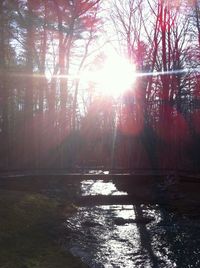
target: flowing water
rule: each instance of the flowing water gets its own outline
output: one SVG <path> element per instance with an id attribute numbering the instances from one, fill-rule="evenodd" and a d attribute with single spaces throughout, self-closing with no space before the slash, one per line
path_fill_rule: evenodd
<path id="1" fill-rule="evenodd" d="M 158 205 L 136 205 L 123 205 L 87 206 L 79 208 L 76 214 L 65 222 L 67 241 L 71 241 L 66 246 L 75 256 L 79 256 L 90 267 L 98 268 L 103 267 L 109 268 L 114 267 L 138 268 L 143 267 L 161 267 L 165 268 L 178 267 L 182 268 L 187 267 L 200 267 L 200 221 L 189 219 L 183 216 L 178 216 L 172 212 Z M 118 191 L 112 182 L 94 181 L 82 180 L 81 185 L 82 195 L 94 195 L 98 194 L 109 195 L 126 195 L 127 193 Z"/>

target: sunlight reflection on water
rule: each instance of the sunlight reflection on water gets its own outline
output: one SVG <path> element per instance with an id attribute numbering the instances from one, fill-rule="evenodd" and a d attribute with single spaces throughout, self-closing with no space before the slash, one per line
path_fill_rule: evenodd
<path id="1" fill-rule="evenodd" d="M 79 207 L 77 213 L 67 220 L 66 227 L 70 230 L 69 235 L 70 244 L 68 246 L 73 255 L 81 257 L 80 258 L 91 267 L 98 268 L 108 267 L 141 268 L 146 267 L 159 268 L 190 267 L 177 265 L 176 262 L 182 262 L 177 259 L 176 248 L 176 239 L 181 239 L 177 225 L 173 218 L 171 223 L 165 220 L 161 211 L 159 205 L 102 205 L 104 206 L 83 207 Z M 106 195 L 113 194 L 126 194 L 126 193 L 118 191 L 112 182 L 105 182 L 101 180 L 95 181 L 88 181 L 84 180 L 81 185 L 81 190 L 83 195 L 89 195 L 102 194 Z M 137 221 L 138 218 L 153 218 L 151 222 L 145 224 Z M 120 223 L 119 219 L 123 219 L 122 224 L 117 224 L 117 219 Z M 183 232 L 188 232 L 184 228 Z M 168 218 L 172 217 L 168 214 Z M 173 254 L 172 250 L 176 251 Z"/>
<path id="2" fill-rule="evenodd" d="M 118 191 L 115 186 L 112 182 L 105 182 L 102 180 L 96 180 L 98 181 L 90 180 L 85 180 L 81 182 L 81 191 L 83 196 L 90 195 L 95 195 L 99 194 L 104 195 L 127 195 L 127 193 L 126 192 Z"/>
<path id="3" fill-rule="evenodd" d="M 76 216 L 70 219 L 70 226 L 79 231 L 78 235 L 76 232 L 71 240 L 71 249 L 72 253 L 79 256 L 90 265 L 90 267 L 128 267 L 132 268 L 136 260 L 143 259 L 142 263 L 144 264 L 145 255 L 140 256 L 141 246 L 139 233 L 136 224 L 127 224 L 123 226 L 117 226 L 114 222 L 116 218 L 121 217 L 128 219 L 136 217 L 132 206 L 120 206 L 97 206 L 93 208 L 88 212 L 87 208 L 80 208 Z M 88 226 L 84 223 L 89 223 L 92 224 Z M 84 247 L 80 245 L 84 242 Z M 81 248 L 81 256 L 79 250 Z"/>

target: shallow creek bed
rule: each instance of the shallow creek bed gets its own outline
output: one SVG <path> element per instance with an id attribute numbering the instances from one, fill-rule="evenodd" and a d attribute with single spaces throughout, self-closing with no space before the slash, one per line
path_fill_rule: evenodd
<path id="1" fill-rule="evenodd" d="M 0 182 L 1 187 L 0 196 L 0 268 L 66 268 L 77 267 L 108 268 L 115 267 L 134 268 L 147 268 L 200 267 L 200 222 L 198 184 L 192 185 L 175 181 L 163 181 L 156 190 L 160 200 L 164 201 L 162 205 L 155 202 L 151 204 L 141 202 L 136 204 L 130 200 L 127 205 L 127 193 L 141 197 L 146 196 L 150 198 L 149 192 L 133 185 L 129 186 L 99 179 L 92 181 L 92 177 L 88 180 L 83 179 L 78 182 L 63 183 L 62 179 L 46 176 L 45 180 L 39 178 L 31 180 L 24 177 L 21 181 L 14 179 Z M 88 202 L 81 203 L 79 197 L 86 198 L 93 200 L 96 195 L 102 196 L 101 204 Z M 118 196 L 123 196 L 118 199 L 126 203 L 124 204 L 105 203 L 111 200 L 105 196 L 113 196 L 116 201 Z M 190 186 L 190 191 L 185 195 Z"/>
<path id="2" fill-rule="evenodd" d="M 109 198 L 95 200 L 95 202 L 101 200 L 100 205 L 87 202 L 79 207 L 76 213 L 65 221 L 66 234 L 63 238 L 63 244 L 76 256 L 78 256 L 91 267 L 96 268 L 110 267 L 139 268 L 171 268 L 176 267 L 181 268 L 196 267 L 200 267 L 200 215 L 198 206 L 199 202 L 197 195 L 195 200 L 191 198 L 196 191 L 197 186 L 191 185 L 190 194 L 186 195 L 188 185 L 182 184 L 180 186 L 178 181 L 164 181 L 155 191 L 160 191 L 158 200 L 165 201 L 161 204 L 147 204 L 139 203 L 126 205 L 102 204 L 102 200 L 109 201 Z M 86 196 L 88 200 L 94 200 L 95 195 L 101 195 L 126 196 L 127 192 L 132 193 L 136 193 L 142 196 L 144 193 L 138 193 L 139 188 L 135 189 L 130 187 L 120 187 L 117 189 L 112 181 L 108 182 L 101 180 L 82 180 L 81 185 L 82 197 Z M 126 188 L 127 191 L 119 191 Z M 146 195 L 150 194 L 147 191 Z"/>

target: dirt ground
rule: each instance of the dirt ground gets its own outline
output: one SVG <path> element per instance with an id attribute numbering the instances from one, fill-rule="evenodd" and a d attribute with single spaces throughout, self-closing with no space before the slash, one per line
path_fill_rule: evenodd
<path id="1" fill-rule="evenodd" d="M 75 209 L 73 205 L 66 198 L 54 197 L 52 198 L 44 194 L 27 192 L 23 191 L 5 190 L 0 189 L 0 196 L 0 267 L 3 268 L 63 268 L 68 267 L 73 268 L 87 267 L 78 259 L 65 250 L 59 242 L 59 237 L 62 236 L 60 227 L 63 217 L 67 217 L 74 213 Z"/>

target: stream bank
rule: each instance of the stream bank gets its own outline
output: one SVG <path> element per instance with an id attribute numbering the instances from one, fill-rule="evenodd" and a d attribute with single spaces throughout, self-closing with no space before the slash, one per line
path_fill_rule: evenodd
<path id="1" fill-rule="evenodd" d="M 63 248 L 60 243 L 60 236 L 62 236 L 62 225 L 63 219 L 72 215 L 76 210 L 66 192 L 62 194 L 62 189 L 53 189 L 53 187 L 46 187 L 49 189 L 33 189 L 30 184 L 26 191 L 20 190 L 19 191 L 20 185 L 17 186 L 18 190 L 10 189 L 0 189 L 0 196 L 0 268 L 63 268 L 67 267 L 74 268 L 83 268 L 88 266 L 81 261 L 80 258 L 74 256 Z M 71 191 L 70 195 L 72 195 L 74 190 L 69 188 Z M 24 188 L 22 184 L 20 188 Z"/>

